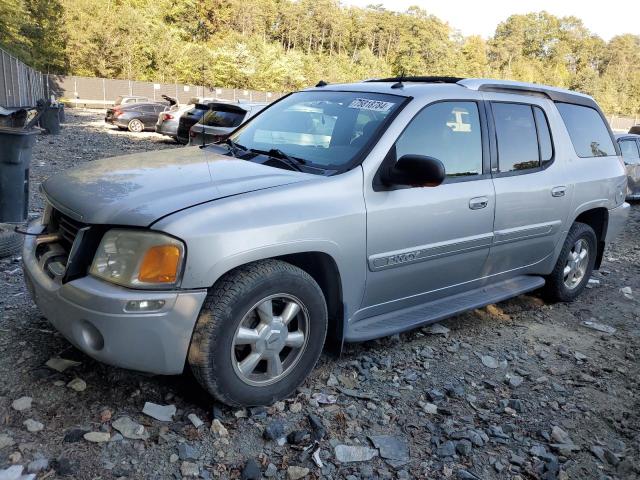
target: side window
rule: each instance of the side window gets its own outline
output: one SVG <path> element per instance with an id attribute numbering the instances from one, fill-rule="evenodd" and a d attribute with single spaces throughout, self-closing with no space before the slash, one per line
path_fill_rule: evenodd
<path id="1" fill-rule="evenodd" d="M 577 105 L 558 102 L 556 104 L 566 126 L 575 150 L 578 156 L 583 158 L 605 156 L 613 156 L 617 154 L 612 140 L 608 130 L 600 114 L 593 108 Z"/>
<path id="2" fill-rule="evenodd" d="M 534 109 L 530 105 L 494 102 L 492 107 L 497 139 L 499 172 L 506 172 L 519 171 L 538 167 L 541 165 L 538 138 L 538 134 L 534 117 Z"/>
<path id="3" fill-rule="evenodd" d="M 439 102 L 427 107 L 415 116 L 396 142 L 396 159 L 408 154 L 415 154 L 433 157 L 443 162 L 447 177 L 478 175 L 482 174 L 482 142 L 478 107 L 475 102 Z"/>
<path id="4" fill-rule="evenodd" d="M 640 163 L 640 155 L 637 144 L 635 140 L 626 140 L 620 142 L 620 145 L 623 158 L 626 164 L 636 164 Z"/>
<path id="5" fill-rule="evenodd" d="M 541 108 L 534 106 L 533 109 L 536 123 L 540 153 L 540 159 L 543 165 L 551 161 L 553 157 L 553 151 L 552 140 L 548 123 L 547 117 Z"/>

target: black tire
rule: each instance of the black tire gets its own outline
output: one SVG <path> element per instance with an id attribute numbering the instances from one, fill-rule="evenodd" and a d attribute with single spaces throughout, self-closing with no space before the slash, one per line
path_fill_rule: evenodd
<path id="1" fill-rule="evenodd" d="M 570 302 L 576 299 L 584 289 L 592 273 L 597 254 L 597 238 L 595 232 L 589 225 L 577 222 L 572 225 L 553 271 L 546 279 L 545 292 L 547 298 L 552 301 L 565 302 Z M 565 278 L 564 271 L 575 244 L 580 240 L 584 240 L 587 244 L 588 256 L 588 260 L 585 272 L 580 281 L 570 289 L 565 283 Z"/>
<path id="2" fill-rule="evenodd" d="M 20 252 L 23 242 L 23 235 L 14 232 L 12 227 L 0 224 L 0 258 L 2 258 L 14 255 Z"/>
<path id="3" fill-rule="evenodd" d="M 265 260 L 242 266 L 224 275 L 210 291 L 205 301 L 194 330 L 188 356 L 189 363 L 196 379 L 210 394 L 223 403 L 233 406 L 245 406 L 268 405 L 290 396 L 312 371 L 322 352 L 327 330 L 327 308 L 322 290 L 311 276 L 304 271 L 286 262 L 274 260 Z M 268 296 L 287 293 L 299 300 L 308 313 L 307 340 L 301 350 L 298 359 L 281 379 L 268 385 L 250 385 L 243 381 L 237 373 L 232 358 L 234 350 L 234 337 L 237 329 L 252 307 Z"/>

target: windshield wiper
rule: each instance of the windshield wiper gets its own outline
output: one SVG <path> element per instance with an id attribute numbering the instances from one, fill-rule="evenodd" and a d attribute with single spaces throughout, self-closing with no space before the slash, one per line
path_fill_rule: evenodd
<path id="1" fill-rule="evenodd" d="M 300 158 L 294 157 L 288 154 L 277 148 L 273 148 L 268 151 L 264 151 L 256 149 L 249 149 L 249 151 L 265 155 L 269 157 L 280 161 L 291 168 L 297 171 L 302 171 L 301 165 L 307 164 L 305 160 Z"/>
<path id="2" fill-rule="evenodd" d="M 229 147 L 229 151 L 234 157 L 238 157 L 237 156 L 236 154 L 238 150 L 243 151 L 247 151 L 247 148 L 239 144 L 238 144 L 229 138 L 227 138 L 224 143 Z"/>

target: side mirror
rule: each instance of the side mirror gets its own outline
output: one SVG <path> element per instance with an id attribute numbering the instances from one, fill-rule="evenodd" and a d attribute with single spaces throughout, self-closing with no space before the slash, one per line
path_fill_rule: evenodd
<path id="1" fill-rule="evenodd" d="M 404 155 L 392 166 L 389 169 L 383 180 L 386 184 L 405 185 L 415 187 L 434 187 L 439 185 L 445 180 L 445 168 L 441 161 L 435 158 L 427 156 L 408 154 L 410 155 Z"/>

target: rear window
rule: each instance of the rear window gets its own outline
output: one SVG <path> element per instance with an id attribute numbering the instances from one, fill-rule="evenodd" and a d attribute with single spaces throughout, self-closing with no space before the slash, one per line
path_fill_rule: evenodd
<path id="1" fill-rule="evenodd" d="M 558 102 L 556 104 L 566 126 L 576 153 L 580 157 L 584 158 L 616 155 L 616 151 L 612 140 L 608 130 L 600 114 L 594 109 L 589 107 Z"/>
<path id="2" fill-rule="evenodd" d="M 208 126 L 231 128 L 239 126 L 245 118 L 246 111 L 237 109 L 238 110 L 228 110 L 216 109 L 207 111 L 203 117 L 201 123 Z"/>

